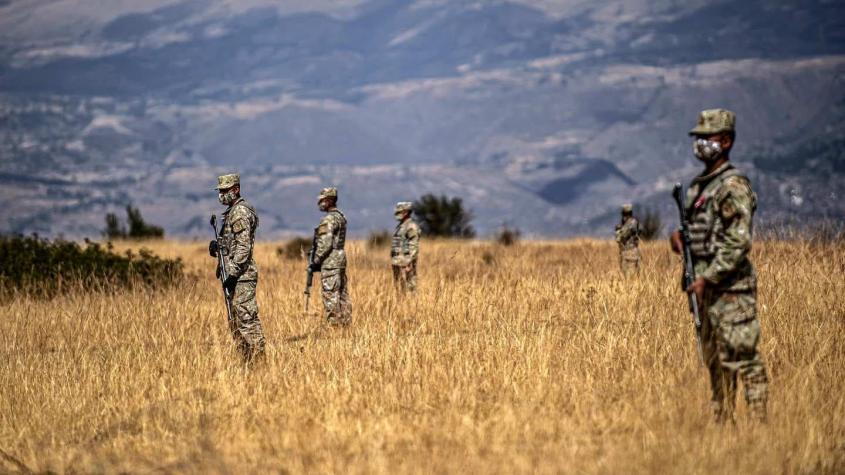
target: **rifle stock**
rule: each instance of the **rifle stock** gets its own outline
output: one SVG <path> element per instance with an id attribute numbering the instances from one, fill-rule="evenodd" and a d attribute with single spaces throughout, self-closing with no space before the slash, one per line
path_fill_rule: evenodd
<path id="1" fill-rule="evenodd" d="M 685 192 L 682 184 L 676 183 L 673 189 L 673 197 L 679 210 L 680 226 L 679 230 L 681 235 L 684 270 L 682 283 L 685 291 L 696 279 L 691 249 L 691 241 L 686 210 L 684 203 L 685 199 Z M 688 303 L 690 311 L 692 315 L 697 343 L 697 349 L 701 363 L 704 364 L 701 342 L 701 323 L 699 303 L 695 293 L 688 293 Z"/>

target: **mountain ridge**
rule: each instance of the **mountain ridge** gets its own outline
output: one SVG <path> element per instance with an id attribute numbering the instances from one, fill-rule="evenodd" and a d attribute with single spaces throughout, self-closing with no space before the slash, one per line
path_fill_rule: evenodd
<path id="1" fill-rule="evenodd" d="M 696 22 L 709 24 L 724 1 L 664 2 L 579 1 L 513 2 L 438 1 L 292 2 L 283 13 L 260 0 L 239 4 L 218 0 L 152 1 L 116 4 L 88 20 L 37 17 L 69 36 L 47 34 L 41 44 L 25 34 L 0 33 L 0 155 L 0 177 L 6 197 L 22 204 L 0 212 L 0 231 L 93 236 L 102 225 L 102 216 L 132 201 L 171 234 L 186 235 L 215 202 L 209 186 L 216 174 L 238 170 L 262 214 L 263 234 L 277 236 L 307 231 L 313 219 L 313 194 L 324 184 L 340 185 L 354 234 L 389 225 L 390 203 L 432 192 L 462 196 L 475 213 L 478 231 L 488 234 L 506 222 L 531 235 L 607 234 L 619 204 L 630 201 L 657 208 L 668 221 L 673 216 L 664 196 L 672 181 L 686 181 L 697 172 L 686 133 L 700 109 L 724 105 L 739 113 L 736 156 L 750 175 L 759 176 L 762 220 L 793 216 L 845 217 L 845 209 L 829 198 L 844 193 L 836 148 L 845 133 L 845 43 L 839 35 L 843 8 L 834 2 L 752 1 L 732 10 L 719 28 L 697 29 Z M 14 8 L 13 19 L 34 18 L 37 13 L 89 8 L 83 1 L 15 2 L 0 6 L 0 16 Z M 797 166 L 783 168 L 772 157 L 796 157 Z"/>

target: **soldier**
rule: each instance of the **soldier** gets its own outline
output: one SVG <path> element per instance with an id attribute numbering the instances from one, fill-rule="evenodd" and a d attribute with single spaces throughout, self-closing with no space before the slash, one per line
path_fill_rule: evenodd
<path id="1" fill-rule="evenodd" d="M 337 200 L 338 194 L 336 188 L 323 188 L 318 197 L 318 206 L 321 211 L 326 213 L 315 230 L 315 247 L 313 261 L 311 265 L 312 271 L 321 272 L 321 293 L 325 309 L 326 321 L 332 325 L 348 326 L 351 322 L 352 307 L 348 296 L 346 271 L 347 263 L 347 257 L 344 249 L 346 237 L 347 220 L 341 211 L 337 209 Z"/>
<path id="2" fill-rule="evenodd" d="M 223 213 L 223 221 L 219 237 L 223 249 L 218 249 L 216 240 L 209 243 L 209 252 L 212 257 L 217 257 L 218 251 L 223 253 L 227 278 L 223 285 L 228 289 L 231 296 L 232 314 L 229 326 L 238 349 L 248 362 L 264 353 L 265 340 L 256 302 L 256 290 L 258 278 L 258 271 L 253 255 L 255 233 L 258 226 L 258 216 L 253 206 L 240 196 L 239 174 L 230 174 L 218 177 L 217 189 L 219 202 L 228 207 Z"/>
<path id="3" fill-rule="evenodd" d="M 712 393 L 712 406 L 716 422 L 733 421 L 738 374 L 743 383 L 745 399 L 755 420 L 765 421 L 768 383 L 766 368 L 757 347 L 760 339 L 760 327 L 756 312 L 757 276 L 748 255 L 752 245 L 752 221 L 758 202 L 749 182 L 728 160 L 735 138 L 735 113 L 722 109 L 701 111 L 697 126 L 691 130 L 694 154 L 705 166 L 705 171 L 692 181 L 686 199 L 692 253 L 696 279 L 686 291 L 695 294 L 702 310 L 701 338 L 704 358 L 709 370 Z M 682 250 L 681 234 L 677 231 L 671 235 L 672 248 L 676 253 Z"/>
<path id="4" fill-rule="evenodd" d="M 624 275 L 629 275 L 639 270 L 641 256 L 638 248 L 639 242 L 639 223 L 633 216 L 633 206 L 625 203 L 622 207 L 622 214 L 621 223 L 616 226 L 615 236 L 619 247 L 620 255 L 620 267 Z"/>
<path id="5" fill-rule="evenodd" d="M 405 291 L 415 292 L 416 287 L 417 261 L 419 250 L 420 229 L 417 223 L 411 218 L 412 202 L 400 202 L 395 205 L 394 216 L 398 222 L 391 242 L 391 260 L 393 271 L 394 284 L 399 288 Z"/>

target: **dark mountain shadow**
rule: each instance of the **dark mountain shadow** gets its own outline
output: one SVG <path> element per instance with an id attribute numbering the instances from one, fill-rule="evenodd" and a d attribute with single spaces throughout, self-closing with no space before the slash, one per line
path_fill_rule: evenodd
<path id="1" fill-rule="evenodd" d="M 622 60 L 644 62 L 654 64 L 682 64 L 716 60 L 749 58 L 788 59 L 810 56 L 845 53 L 845 1 L 805 0 L 800 2 L 781 0 L 748 0 L 741 2 L 722 0 L 667 22 L 649 21 L 630 27 L 624 34 L 632 40 L 629 44 L 622 43 L 613 56 Z M 646 41 L 633 41 L 633 40 L 649 37 Z"/>
<path id="2" fill-rule="evenodd" d="M 633 180 L 619 170 L 612 162 L 605 160 L 584 160 L 570 161 L 569 166 L 580 168 L 569 176 L 558 178 L 544 185 L 536 194 L 545 200 L 556 205 L 566 205 L 580 197 L 589 190 L 591 186 L 610 180 L 616 180 L 627 186 L 632 186 L 636 184 Z"/>

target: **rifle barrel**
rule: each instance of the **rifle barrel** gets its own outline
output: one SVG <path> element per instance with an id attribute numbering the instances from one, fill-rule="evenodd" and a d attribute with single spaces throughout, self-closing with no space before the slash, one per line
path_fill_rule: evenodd
<path id="1" fill-rule="evenodd" d="M 680 230 L 682 244 L 683 248 L 682 252 L 684 268 L 683 279 L 684 291 L 695 281 L 695 270 L 692 258 L 691 245 L 688 222 L 684 202 L 685 195 L 683 184 L 677 183 L 673 189 L 673 197 L 678 207 L 680 222 Z M 697 343 L 697 350 L 701 363 L 704 364 L 701 340 L 701 324 L 699 304 L 696 295 L 692 293 L 688 293 L 688 303 L 690 311 L 692 315 Z"/>
<path id="2" fill-rule="evenodd" d="M 225 286 L 225 282 L 228 277 L 226 273 L 225 262 L 223 258 L 223 249 L 220 244 L 219 236 L 218 232 L 216 215 L 212 214 L 210 221 L 211 226 L 214 232 L 214 240 L 217 244 L 217 254 L 218 266 L 220 269 L 220 280 L 226 306 L 228 322 L 231 322 L 233 317 L 232 314 L 231 301 L 232 297 L 229 291 Z"/>

